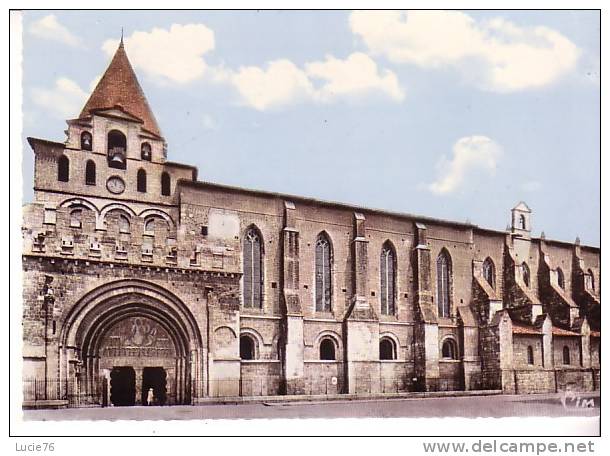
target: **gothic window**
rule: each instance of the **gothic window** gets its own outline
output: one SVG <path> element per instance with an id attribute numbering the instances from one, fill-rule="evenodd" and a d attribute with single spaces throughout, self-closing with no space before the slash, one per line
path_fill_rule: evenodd
<path id="1" fill-rule="evenodd" d="M 85 181 L 86 185 L 95 185 L 96 183 L 96 166 L 94 161 L 92 160 L 88 160 L 86 164 L 85 177 Z"/>
<path id="2" fill-rule="evenodd" d="M 246 233 L 244 240 L 243 265 L 243 285 L 244 307 L 257 308 L 262 308 L 262 290 L 263 284 L 262 261 L 262 245 L 261 236 L 255 228 L 250 228 Z"/>
<path id="3" fill-rule="evenodd" d="M 92 149 L 92 134 L 87 131 L 85 131 L 81 133 L 80 142 L 81 140 L 81 149 L 87 151 L 91 151 Z"/>
<path id="4" fill-rule="evenodd" d="M 319 350 L 319 354 L 320 360 L 336 360 L 335 348 L 335 344 L 332 339 L 327 337 L 321 340 Z"/>
<path id="5" fill-rule="evenodd" d="M 108 133 L 107 142 L 108 165 L 113 168 L 124 169 L 126 168 L 126 138 L 124 134 L 117 130 L 113 130 Z"/>
<path id="6" fill-rule="evenodd" d="M 527 229 L 526 228 L 526 219 L 524 214 L 520 214 L 519 219 L 519 228 L 523 230 Z"/>
<path id="7" fill-rule="evenodd" d="M 144 224 L 144 231 L 150 233 L 154 233 L 155 225 L 155 219 L 151 217 L 152 218 L 147 219 Z"/>
<path id="8" fill-rule="evenodd" d="M 379 345 L 380 356 L 380 360 L 392 360 L 396 359 L 396 351 L 394 342 L 389 338 L 385 337 L 380 340 Z"/>
<path id="9" fill-rule="evenodd" d="M 139 169 L 137 173 L 137 191 L 143 193 L 147 192 L 146 191 L 147 183 L 147 178 L 146 173 L 144 169 Z"/>
<path id="10" fill-rule="evenodd" d="M 170 177 L 168 173 L 167 172 L 163 172 L 161 176 L 161 194 L 164 196 L 169 196 L 171 192 L 170 189 Z"/>
<path id="11" fill-rule="evenodd" d="M 560 288 L 565 289 L 565 278 L 562 270 L 560 269 L 562 268 L 557 268 L 557 276 L 558 284 Z"/>
<path id="12" fill-rule="evenodd" d="M 317 237 L 315 252 L 315 297 L 316 303 L 315 305 L 316 311 L 331 311 L 331 297 L 332 293 L 331 274 L 331 245 L 326 235 L 322 233 Z"/>
<path id="13" fill-rule="evenodd" d="M 81 228 L 82 226 L 82 209 L 75 209 L 70 212 L 70 227 L 77 228 Z"/>
<path id="14" fill-rule="evenodd" d="M 57 177 L 58 181 L 63 182 L 68 182 L 69 180 L 69 159 L 64 155 L 62 155 L 58 160 L 58 166 Z"/>
<path id="15" fill-rule="evenodd" d="M 589 269 L 585 274 L 585 288 L 589 290 L 595 290 L 594 276 L 592 270 Z"/>
<path id="16" fill-rule="evenodd" d="M 449 317 L 450 313 L 451 273 L 452 275 L 451 266 L 451 261 L 447 251 L 443 250 L 439 255 L 437 259 L 437 301 L 438 315 L 442 317 Z"/>
<path id="17" fill-rule="evenodd" d="M 522 270 L 522 273 L 523 281 L 527 287 L 530 287 L 530 271 L 528 266 L 524 261 L 521 266 Z"/>
<path id="18" fill-rule="evenodd" d="M 255 359 L 256 355 L 255 350 L 255 342 L 251 336 L 247 335 L 240 335 L 240 358 L 243 360 L 251 360 Z"/>
<path id="19" fill-rule="evenodd" d="M 142 160 L 151 161 L 152 155 L 152 151 L 151 146 L 149 143 L 145 142 L 141 144 L 141 156 Z"/>
<path id="20" fill-rule="evenodd" d="M 562 354 L 563 362 L 564 365 L 569 365 L 571 364 L 570 355 L 570 350 L 568 346 L 565 346 L 564 345 Z"/>
<path id="21" fill-rule="evenodd" d="M 492 288 L 495 288 L 495 268 L 492 260 L 489 257 L 484 261 L 483 266 L 483 276 L 484 278 L 489 284 Z"/>
<path id="22" fill-rule="evenodd" d="M 530 344 L 527 348 L 527 362 L 529 365 L 533 365 L 534 363 L 534 353 L 533 348 Z"/>
<path id="23" fill-rule="evenodd" d="M 394 250 L 392 246 L 389 242 L 386 242 L 382 249 L 380 259 L 380 278 L 381 300 L 381 313 L 385 315 L 394 315 L 395 311 L 395 288 L 396 278 L 395 265 L 396 263 Z"/>
<path id="24" fill-rule="evenodd" d="M 442 345 L 442 359 L 448 359 L 457 360 L 458 358 L 457 349 L 457 345 L 455 340 L 449 338 L 444 341 Z"/>

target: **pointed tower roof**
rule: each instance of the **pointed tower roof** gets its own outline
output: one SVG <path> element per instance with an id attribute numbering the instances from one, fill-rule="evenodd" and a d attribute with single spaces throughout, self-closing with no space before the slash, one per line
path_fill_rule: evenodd
<path id="1" fill-rule="evenodd" d="M 122 40 L 111 62 L 86 103 L 80 114 L 79 118 L 89 117 L 95 111 L 119 107 L 124 111 L 140 119 L 143 123 L 143 128 L 154 135 L 162 137 L 161 132 L 127 56 Z"/>

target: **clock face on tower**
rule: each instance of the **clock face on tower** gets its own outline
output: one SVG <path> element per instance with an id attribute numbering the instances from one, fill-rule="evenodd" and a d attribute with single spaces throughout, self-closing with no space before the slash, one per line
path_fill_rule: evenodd
<path id="1" fill-rule="evenodd" d="M 122 178 L 118 176 L 111 176 L 107 181 L 106 186 L 109 191 L 114 194 L 122 194 L 125 189 L 125 184 Z"/>

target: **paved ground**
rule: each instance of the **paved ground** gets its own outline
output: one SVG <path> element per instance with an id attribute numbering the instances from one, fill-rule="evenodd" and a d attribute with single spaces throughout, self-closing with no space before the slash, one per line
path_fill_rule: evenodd
<path id="1" fill-rule="evenodd" d="M 325 418 L 358 417 L 498 417 L 525 416 L 600 416 L 600 402 L 599 393 L 583 393 L 578 402 L 576 398 L 563 399 L 562 394 L 528 395 L 498 395 L 494 396 L 394 399 L 276 403 L 251 403 L 235 405 L 217 404 L 189 406 L 155 407 L 121 407 L 48 410 L 24 410 L 24 420 L 177 420 L 255 418 Z M 588 399 L 593 399 L 593 408 L 577 407 L 577 402 L 581 404 Z"/>

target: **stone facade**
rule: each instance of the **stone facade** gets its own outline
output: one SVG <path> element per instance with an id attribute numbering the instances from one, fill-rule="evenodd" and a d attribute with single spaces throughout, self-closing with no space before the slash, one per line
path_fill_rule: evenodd
<path id="1" fill-rule="evenodd" d="M 596 248 L 530 237 L 530 209 L 522 202 L 512 210 L 512 226 L 503 233 L 471 225 L 197 181 L 196 168 L 166 161 L 166 146 L 121 45 L 108 69 L 79 118 L 70 120 L 65 143 L 28 138 L 35 155 L 35 199 L 24 207 L 23 236 L 23 343 L 25 407 L 76 402 L 125 404 L 145 403 L 149 387 L 160 404 L 192 403 L 209 396 L 370 393 L 472 389 L 500 389 L 512 393 L 600 388 L 600 250 Z M 321 272 L 316 247 L 321 233 L 328 241 L 330 270 Z M 331 306 L 319 310 L 322 279 Z M 391 254 L 392 263 L 380 264 L 383 249 Z"/>

